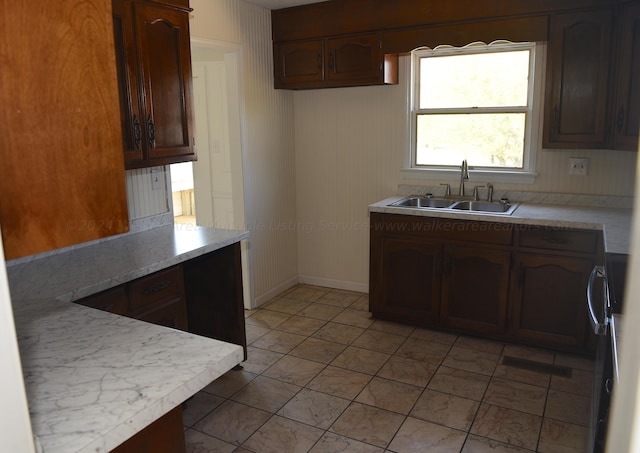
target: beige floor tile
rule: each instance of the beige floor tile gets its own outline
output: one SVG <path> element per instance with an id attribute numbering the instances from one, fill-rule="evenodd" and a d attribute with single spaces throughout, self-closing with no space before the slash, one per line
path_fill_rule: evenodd
<path id="1" fill-rule="evenodd" d="M 552 376 L 551 381 L 550 388 L 569 393 L 574 393 L 586 396 L 591 396 L 593 383 L 593 372 L 573 368 L 571 377 L 569 378 L 556 375 Z"/>
<path id="2" fill-rule="evenodd" d="M 535 450 L 541 426 L 542 417 L 513 410 L 483 403 L 481 405 L 470 432 L 477 435 L 495 440 L 519 447 Z"/>
<path id="3" fill-rule="evenodd" d="M 378 376 L 389 379 L 421 387 L 425 387 L 433 376 L 437 368 L 437 364 L 404 358 L 402 357 L 391 356 L 377 374 Z"/>
<path id="4" fill-rule="evenodd" d="M 271 414 L 267 412 L 238 403 L 231 401 L 226 401 L 202 420 L 195 425 L 193 429 L 215 437 L 231 444 L 238 445 L 242 443 L 270 418 Z"/>
<path id="5" fill-rule="evenodd" d="M 474 435 L 469 435 L 466 441 L 461 453 L 529 453 L 534 451 L 518 447 L 512 446 L 504 443 Z"/>
<path id="6" fill-rule="evenodd" d="M 453 395 L 430 390 L 427 389 L 419 398 L 410 414 L 412 417 L 464 431 L 468 431 L 471 427 L 473 421 L 480 404 L 476 401 L 459 397 Z"/>
<path id="7" fill-rule="evenodd" d="M 251 344 L 253 347 L 286 354 L 307 338 L 306 336 L 276 330 L 272 330 Z"/>
<path id="8" fill-rule="evenodd" d="M 538 449 L 539 453 L 581 453 L 587 451 L 588 439 L 589 431 L 586 427 L 549 419 L 544 419 Z"/>
<path id="9" fill-rule="evenodd" d="M 290 317 L 291 315 L 275 311 L 264 309 L 259 309 L 249 317 L 245 318 L 245 323 L 248 324 L 264 328 L 272 329 L 279 325 Z"/>
<path id="10" fill-rule="evenodd" d="M 362 328 L 368 328 L 374 321 L 372 318 L 370 313 L 359 310 L 355 310 L 350 308 L 346 308 L 335 317 L 331 320 L 334 322 L 340 323 Z"/>
<path id="11" fill-rule="evenodd" d="M 273 379 L 263 376 L 259 376 L 232 396 L 232 400 L 269 412 L 275 413 L 289 401 L 301 388 L 295 385 Z"/>
<path id="12" fill-rule="evenodd" d="M 352 346 L 349 346 L 332 361 L 330 365 L 368 374 L 376 374 L 388 359 L 391 356 L 388 354 Z"/>
<path id="13" fill-rule="evenodd" d="M 390 334 L 399 335 L 399 336 L 408 337 L 415 329 L 414 327 L 397 323 L 387 321 L 379 320 L 374 319 L 374 323 L 369 327 L 369 330 L 373 330 Z"/>
<path id="14" fill-rule="evenodd" d="M 450 349 L 449 345 L 429 341 L 412 338 L 407 338 L 394 355 L 415 360 L 420 360 L 426 362 L 433 362 L 440 363 L 447 355 Z"/>
<path id="15" fill-rule="evenodd" d="M 405 417 L 399 414 L 353 402 L 336 421 L 330 429 L 330 431 L 345 436 L 370 444 L 380 447 L 386 447 L 389 443 L 402 423 Z"/>
<path id="16" fill-rule="evenodd" d="M 499 364 L 496 368 L 493 376 L 496 377 L 512 381 L 524 383 L 537 386 L 543 388 L 548 388 L 551 378 L 551 374 L 538 372 L 511 366 Z"/>
<path id="17" fill-rule="evenodd" d="M 184 426 L 189 427 L 193 426 L 197 422 L 212 411 L 217 407 L 224 402 L 224 398 L 202 391 L 197 393 L 191 398 L 187 400 L 183 408 L 183 422 Z"/>
<path id="18" fill-rule="evenodd" d="M 277 362 L 261 374 L 261 375 L 299 386 L 304 386 L 310 382 L 318 373 L 324 369 L 326 365 L 316 362 L 300 358 L 287 355 L 282 358 Z"/>
<path id="19" fill-rule="evenodd" d="M 225 398 L 229 397 L 247 384 L 257 376 L 256 374 L 249 372 L 244 369 L 240 370 L 231 370 L 212 382 L 203 389 L 203 391 L 220 396 Z"/>
<path id="20" fill-rule="evenodd" d="M 345 345 L 315 338 L 308 338 L 289 353 L 292 355 L 301 358 L 327 364 L 334 360 L 346 347 Z"/>
<path id="21" fill-rule="evenodd" d="M 284 354 L 253 347 L 249 346 L 247 349 L 247 360 L 241 363 L 245 371 L 257 374 L 261 373 L 284 356 Z"/>
<path id="22" fill-rule="evenodd" d="M 347 308 L 349 308 L 357 310 L 369 312 L 369 300 L 367 295 L 363 296 L 361 296 L 354 302 Z"/>
<path id="23" fill-rule="evenodd" d="M 421 395 L 422 388 L 395 381 L 374 377 L 360 393 L 354 401 L 383 409 L 407 415 Z"/>
<path id="24" fill-rule="evenodd" d="M 185 444 L 187 453 L 231 453 L 236 450 L 237 446 L 223 441 L 216 438 L 192 429 L 185 431 Z"/>
<path id="25" fill-rule="evenodd" d="M 490 376 L 492 375 L 497 365 L 500 356 L 497 354 L 461 348 L 454 345 L 449 352 L 443 362 L 443 365 L 450 367 L 473 372 Z"/>
<path id="26" fill-rule="evenodd" d="M 282 417 L 274 416 L 266 423 L 245 442 L 242 446 L 250 450 L 261 453 L 281 453 L 285 452 L 296 453 L 307 453 L 310 449 L 323 434 L 323 430 L 313 427 Z"/>
<path id="27" fill-rule="evenodd" d="M 545 416 L 552 419 L 580 425 L 585 426 L 589 425 L 591 398 L 586 396 L 558 391 L 550 388 L 548 395 L 545 411 Z"/>
<path id="28" fill-rule="evenodd" d="M 317 319 L 328 321 L 332 319 L 345 309 L 342 307 L 318 303 L 313 303 L 315 304 L 310 305 L 299 312 L 297 316 L 302 316 Z"/>
<path id="29" fill-rule="evenodd" d="M 362 293 L 349 292 L 349 291 L 334 290 L 324 295 L 323 295 L 319 302 L 324 304 L 338 306 L 343 308 L 347 308 L 358 300 L 362 295 Z"/>
<path id="30" fill-rule="evenodd" d="M 479 338 L 463 336 L 460 336 L 455 343 L 455 346 L 474 350 L 478 351 L 491 353 L 496 354 L 501 354 L 504 348 L 504 344 L 500 342 Z"/>
<path id="31" fill-rule="evenodd" d="M 399 453 L 421 453 L 425 452 L 434 453 L 448 453 L 459 452 L 465 440 L 466 433 L 428 422 L 408 417 L 396 435 L 390 445 L 390 450 Z"/>
<path id="32" fill-rule="evenodd" d="M 255 326 L 250 324 L 245 324 L 246 338 L 249 345 L 267 333 L 271 331 L 271 329 L 264 327 Z"/>
<path id="33" fill-rule="evenodd" d="M 285 332 L 307 336 L 312 334 L 322 327 L 325 323 L 325 321 L 307 317 L 294 315 L 277 326 L 276 329 Z"/>
<path id="34" fill-rule="evenodd" d="M 428 385 L 429 389 L 451 394 L 478 401 L 481 401 L 491 378 L 487 376 L 467 371 L 441 366 L 436 372 Z"/>
<path id="35" fill-rule="evenodd" d="M 328 322 L 320 329 L 313 334 L 313 337 L 346 345 L 350 344 L 363 333 L 365 329 L 347 325 L 333 322 Z"/>
<path id="36" fill-rule="evenodd" d="M 310 451 L 310 453 L 338 453 L 342 452 L 355 453 L 382 453 L 385 451 L 381 448 L 377 447 L 354 440 L 347 437 L 338 435 L 333 433 L 326 433 L 316 444 Z"/>
<path id="37" fill-rule="evenodd" d="M 548 350 L 525 346 L 510 344 L 506 344 L 504 350 L 503 355 L 549 364 L 553 364 L 555 359 L 555 353 Z"/>
<path id="38" fill-rule="evenodd" d="M 390 354 L 394 353 L 406 339 L 406 337 L 389 333 L 368 329 L 353 342 L 353 345 L 373 350 Z"/>
<path id="39" fill-rule="evenodd" d="M 433 341 L 447 345 L 452 346 L 456 341 L 458 337 L 454 334 L 427 329 L 414 329 L 411 335 L 412 338 L 429 341 Z"/>
<path id="40" fill-rule="evenodd" d="M 266 308 L 270 310 L 291 314 L 291 315 L 296 314 L 311 304 L 307 301 L 302 301 L 285 297 L 278 297 L 262 305 L 260 308 Z"/>
<path id="41" fill-rule="evenodd" d="M 352 400 L 359 394 L 372 377 L 366 374 L 340 368 L 328 366 L 313 379 L 307 386 L 307 388 L 326 393 L 335 396 Z"/>
<path id="42" fill-rule="evenodd" d="M 308 389 L 303 389 L 290 400 L 277 414 L 281 416 L 323 429 L 328 429 L 333 423 L 344 411 L 351 402 L 346 399 L 340 398 Z"/>
<path id="43" fill-rule="evenodd" d="M 505 380 L 497 378 L 493 378 L 490 383 L 485 394 L 483 401 L 490 404 L 508 408 L 531 414 L 543 416 L 547 393 L 546 389 L 528 384 Z"/>
<path id="44" fill-rule="evenodd" d="M 299 285 L 282 294 L 283 297 L 285 297 L 305 301 L 309 301 L 313 302 L 318 300 L 330 292 L 331 290 L 327 288 L 318 287 L 309 285 Z"/>

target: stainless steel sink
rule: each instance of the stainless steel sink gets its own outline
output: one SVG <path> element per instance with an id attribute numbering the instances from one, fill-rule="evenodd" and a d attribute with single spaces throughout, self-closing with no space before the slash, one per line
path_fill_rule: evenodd
<path id="1" fill-rule="evenodd" d="M 486 212 L 496 214 L 510 215 L 517 207 L 517 204 L 493 202 L 481 201 L 459 201 L 450 206 L 451 209 L 463 211 Z"/>
<path id="2" fill-rule="evenodd" d="M 408 197 L 396 202 L 391 204 L 393 206 L 407 207 L 424 208 L 446 208 L 452 205 L 456 201 L 454 200 L 422 197 Z"/>

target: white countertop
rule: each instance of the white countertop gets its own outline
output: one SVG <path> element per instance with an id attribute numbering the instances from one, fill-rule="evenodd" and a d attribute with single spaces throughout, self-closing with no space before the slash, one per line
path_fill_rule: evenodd
<path id="1" fill-rule="evenodd" d="M 250 234 L 245 231 L 217 229 L 184 225 L 175 225 L 171 224 L 73 249 L 66 252 L 15 264 L 8 262 L 7 267 L 12 300 L 55 299 L 73 301 L 119 285 L 154 272 L 219 249 L 248 238 Z"/>
<path id="2" fill-rule="evenodd" d="M 33 431 L 45 453 L 107 452 L 177 406 L 243 360 L 243 348 L 239 346 L 57 300 L 24 301 L 14 304 L 16 327 Z"/>
<path id="3" fill-rule="evenodd" d="M 446 209 L 426 209 L 388 206 L 392 203 L 406 197 L 404 196 L 395 196 L 370 205 L 369 212 L 376 212 L 431 217 L 449 218 L 486 221 L 506 223 L 580 229 L 599 230 L 603 231 L 605 243 L 605 252 L 628 254 L 630 237 L 631 219 L 631 209 L 543 204 L 521 203 L 511 215 L 457 211 Z"/>
<path id="4" fill-rule="evenodd" d="M 32 425 L 34 433 L 45 453 L 107 452 L 177 406 L 243 360 L 243 347 L 73 304 L 70 302 L 230 245 L 248 238 L 248 232 L 177 225 L 167 225 L 102 241 L 55 254 L 8 262 L 7 266 L 17 334 Z"/>

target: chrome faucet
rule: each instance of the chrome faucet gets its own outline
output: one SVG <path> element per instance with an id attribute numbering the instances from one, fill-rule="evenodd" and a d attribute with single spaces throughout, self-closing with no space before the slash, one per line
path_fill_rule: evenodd
<path id="1" fill-rule="evenodd" d="M 489 182 L 486 185 L 488 189 L 487 201 L 489 202 L 493 202 L 493 196 L 494 188 L 493 184 Z"/>
<path id="2" fill-rule="evenodd" d="M 466 158 L 462 163 L 461 168 L 460 184 L 459 189 L 459 195 L 462 197 L 466 196 L 465 195 L 464 181 L 469 179 L 468 166 Z"/>

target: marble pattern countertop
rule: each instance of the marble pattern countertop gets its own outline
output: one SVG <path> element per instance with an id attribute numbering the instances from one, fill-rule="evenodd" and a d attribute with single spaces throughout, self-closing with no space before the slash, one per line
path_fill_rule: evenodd
<path id="1" fill-rule="evenodd" d="M 243 360 L 243 350 L 241 346 L 202 337 L 54 299 L 14 303 L 14 313 L 33 431 L 44 453 L 107 452 L 177 406 Z"/>
<path id="2" fill-rule="evenodd" d="M 217 229 L 184 225 L 175 225 L 171 224 L 73 249 L 66 252 L 26 261 L 8 262 L 7 267 L 12 300 L 55 299 L 67 301 L 74 301 L 216 250 L 248 238 L 250 234 L 245 231 Z"/>
<path id="3" fill-rule="evenodd" d="M 511 215 L 507 215 L 458 211 L 446 209 L 427 209 L 389 206 L 388 205 L 405 197 L 395 196 L 370 205 L 369 212 L 375 212 L 421 216 L 474 220 L 565 228 L 597 230 L 603 231 L 605 243 L 605 252 L 627 254 L 629 249 L 631 222 L 631 209 L 621 208 L 609 208 L 586 206 L 574 206 L 554 204 L 543 204 L 521 203 Z"/>
<path id="4" fill-rule="evenodd" d="M 243 347 L 81 306 L 70 302 L 216 250 L 248 238 L 249 232 L 170 224 L 55 253 L 7 262 L 7 270 L 30 414 L 36 442 L 45 453 L 107 452 L 177 406 L 243 360 Z"/>

